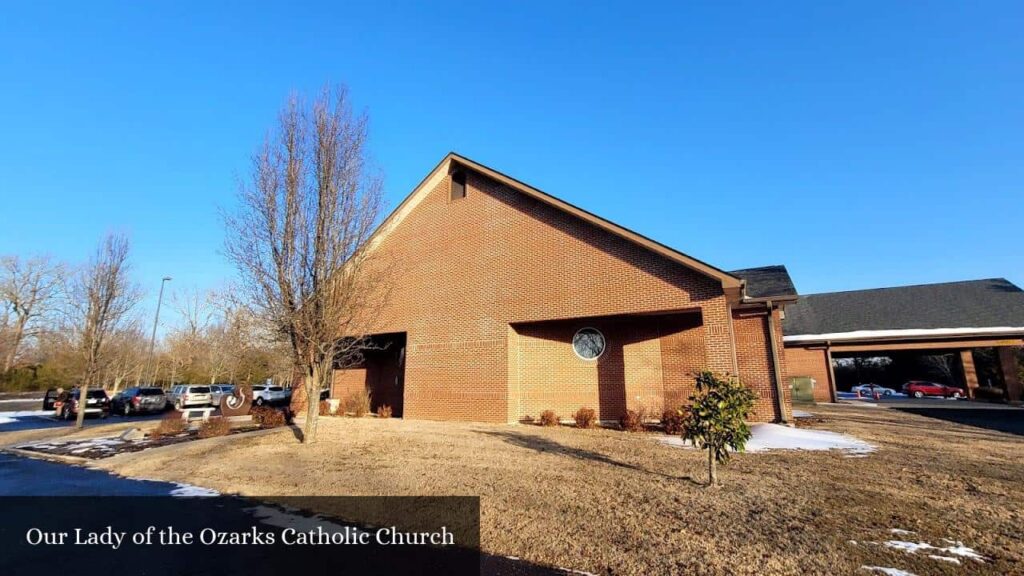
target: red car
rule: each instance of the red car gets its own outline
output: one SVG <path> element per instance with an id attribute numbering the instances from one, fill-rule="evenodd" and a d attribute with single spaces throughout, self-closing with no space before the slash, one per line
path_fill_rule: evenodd
<path id="1" fill-rule="evenodd" d="M 910 381 L 903 385 L 903 392 L 916 398 L 922 398 L 926 396 L 936 396 L 950 398 L 961 398 L 965 395 L 963 389 L 932 382 L 922 381 Z"/>

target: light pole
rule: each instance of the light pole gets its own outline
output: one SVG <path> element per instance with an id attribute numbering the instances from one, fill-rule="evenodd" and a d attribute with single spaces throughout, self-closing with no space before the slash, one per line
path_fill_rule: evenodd
<path id="1" fill-rule="evenodd" d="M 152 367 L 152 378 L 150 383 L 151 385 L 155 383 L 156 371 L 156 367 L 154 359 L 155 340 L 164 289 L 165 282 L 172 280 L 168 275 L 162 278 L 158 300 L 149 349 L 149 360 Z"/>

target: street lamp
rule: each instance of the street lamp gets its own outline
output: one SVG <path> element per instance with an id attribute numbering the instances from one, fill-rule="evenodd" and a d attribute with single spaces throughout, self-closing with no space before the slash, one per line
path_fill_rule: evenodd
<path id="1" fill-rule="evenodd" d="M 149 359 L 152 369 L 151 385 L 155 383 L 156 372 L 156 368 L 154 355 L 155 341 L 156 334 L 165 283 L 173 279 L 169 275 L 162 278 L 154 322 L 149 350 Z"/>

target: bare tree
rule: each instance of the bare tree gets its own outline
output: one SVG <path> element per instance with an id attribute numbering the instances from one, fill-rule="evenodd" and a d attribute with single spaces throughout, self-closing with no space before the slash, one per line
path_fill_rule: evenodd
<path id="1" fill-rule="evenodd" d="M 280 114 L 277 129 L 253 158 L 251 178 L 240 185 L 238 211 L 226 216 L 227 240 L 226 253 L 240 271 L 242 290 L 251 309 L 290 345 L 293 360 L 303 379 L 302 396 L 307 401 L 303 443 L 316 442 L 319 391 L 330 383 L 334 368 L 355 362 L 369 343 L 364 333 L 385 292 L 380 289 L 386 282 L 383 265 L 372 265 L 367 243 L 379 218 L 382 201 L 382 179 L 369 167 L 366 146 L 367 116 L 353 114 L 344 88 L 324 90 L 310 107 L 293 96 Z"/>
<path id="2" fill-rule="evenodd" d="M 131 377 L 140 373 L 148 361 L 147 351 L 145 346 L 146 336 L 137 319 L 133 321 L 125 322 L 125 326 L 111 333 L 108 343 L 108 353 L 103 368 L 105 377 L 102 381 L 112 383 L 112 392 L 117 392 L 123 383 Z"/>
<path id="3" fill-rule="evenodd" d="M 77 427 L 83 427 L 87 389 L 96 382 L 110 336 L 125 324 L 131 310 L 140 298 L 139 289 L 128 280 L 129 268 L 128 259 L 130 246 L 126 236 L 111 234 L 103 239 L 92 259 L 74 277 L 68 290 L 68 299 L 73 325 L 76 331 L 76 346 L 84 361 L 84 369 L 80 388 Z"/>
<path id="4" fill-rule="evenodd" d="M 49 258 L 44 256 L 22 260 L 15 256 L 0 258 L 0 296 L 4 309 L 4 355 L 3 374 L 8 373 L 14 365 L 25 340 L 36 336 L 41 328 L 39 320 L 52 309 L 59 292 L 62 273 L 61 266 L 52 264 Z"/>
<path id="5" fill-rule="evenodd" d="M 173 386 L 176 376 L 186 375 L 189 382 L 197 369 L 197 361 L 203 345 L 204 334 L 209 326 L 213 315 L 212 294 L 201 294 L 198 289 L 192 289 L 175 292 L 171 300 L 171 306 L 177 313 L 179 318 L 165 340 L 171 370 L 169 380 Z"/>

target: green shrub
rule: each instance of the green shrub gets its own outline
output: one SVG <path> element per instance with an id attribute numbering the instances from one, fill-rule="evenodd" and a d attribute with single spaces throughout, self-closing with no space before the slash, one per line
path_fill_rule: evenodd
<path id="1" fill-rule="evenodd" d="M 551 410 L 546 410 L 541 413 L 540 418 L 540 422 L 542 426 L 557 426 L 559 422 L 558 418 L 555 412 Z"/>
<path id="2" fill-rule="evenodd" d="M 203 422 L 199 427 L 198 434 L 199 438 L 208 438 L 224 436 L 229 434 L 231 430 L 231 426 L 228 420 L 222 417 L 213 417 Z"/>
<path id="3" fill-rule="evenodd" d="M 575 413 L 574 418 L 576 425 L 576 427 L 586 429 L 593 428 L 596 423 L 596 411 L 590 408 L 582 407 Z"/>
<path id="4" fill-rule="evenodd" d="M 726 464 L 729 460 L 729 450 L 742 451 L 750 437 L 751 433 L 746 421 L 753 409 L 756 396 L 753 391 L 734 378 L 726 376 L 720 376 L 705 370 L 696 376 L 696 392 L 690 397 L 691 405 L 684 409 L 682 438 L 691 442 L 697 447 L 708 451 L 709 485 L 718 486 L 716 463 Z"/>

